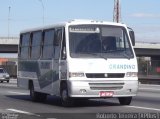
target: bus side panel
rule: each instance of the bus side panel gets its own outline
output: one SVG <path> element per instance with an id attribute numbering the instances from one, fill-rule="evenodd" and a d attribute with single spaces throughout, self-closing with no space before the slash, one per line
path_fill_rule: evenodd
<path id="1" fill-rule="evenodd" d="M 39 74 L 40 76 L 40 72 L 39 68 L 38 63 L 37 61 L 26 61 L 22 60 L 24 61 L 19 61 L 18 70 L 18 86 L 19 86 L 23 88 L 30 88 L 28 87 L 29 85 L 29 80 L 32 80 L 34 85 L 36 91 L 37 87 L 38 87 L 39 90 L 39 85 L 37 85 Z"/>
<path id="2" fill-rule="evenodd" d="M 27 89 L 29 88 L 28 85 L 29 80 L 27 78 L 23 78 L 17 77 L 17 86 L 22 88 Z"/>
<path id="3" fill-rule="evenodd" d="M 54 75 L 53 74 L 52 87 L 52 94 L 54 95 L 58 95 L 59 97 L 59 85 L 60 81 L 59 74 L 60 76 L 59 71 L 59 60 L 58 59 L 54 59 L 53 62 L 53 66 L 52 64 Z"/>
<path id="4" fill-rule="evenodd" d="M 55 71 L 53 71 L 52 66 L 52 60 L 40 60 L 39 63 L 40 72 L 40 76 L 38 78 L 39 85 L 42 92 L 49 94 L 50 94 L 54 93 L 52 91 L 52 87 L 53 79 L 55 76 Z"/>
<path id="5" fill-rule="evenodd" d="M 18 74 L 18 86 L 24 88 L 28 89 L 30 79 L 33 83 L 35 91 L 53 95 L 59 95 L 59 82 L 60 84 L 59 75 L 60 75 L 59 70 L 59 60 L 57 59 L 53 60 L 33 60 L 19 61 Z"/>

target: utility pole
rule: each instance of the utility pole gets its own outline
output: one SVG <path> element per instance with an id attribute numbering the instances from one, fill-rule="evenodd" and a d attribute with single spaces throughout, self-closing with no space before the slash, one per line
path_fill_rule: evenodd
<path id="1" fill-rule="evenodd" d="M 43 22 L 43 26 L 44 24 L 44 9 L 45 11 L 43 0 L 38 0 L 41 2 L 43 11 L 43 18 L 42 16 Z"/>
<path id="2" fill-rule="evenodd" d="M 121 13 L 120 0 L 114 0 L 114 8 L 113 17 L 113 21 L 118 23 L 121 22 Z"/>
<path id="3" fill-rule="evenodd" d="M 11 21 L 10 16 L 11 7 L 9 5 L 8 10 L 9 10 L 8 13 L 8 40 L 10 36 L 10 19 Z"/>

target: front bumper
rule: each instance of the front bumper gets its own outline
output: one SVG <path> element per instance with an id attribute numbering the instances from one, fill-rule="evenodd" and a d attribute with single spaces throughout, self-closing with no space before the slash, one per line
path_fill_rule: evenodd
<path id="1" fill-rule="evenodd" d="M 0 77 L 0 81 L 7 81 L 11 79 L 8 77 Z"/>
<path id="2" fill-rule="evenodd" d="M 100 92 L 113 92 L 113 95 L 110 97 L 125 97 L 136 96 L 138 88 L 138 80 L 68 80 L 68 85 L 69 95 L 70 97 L 88 98 L 106 98 L 101 96 L 100 97 Z M 107 99 L 107 96 L 106 97 Z"/>

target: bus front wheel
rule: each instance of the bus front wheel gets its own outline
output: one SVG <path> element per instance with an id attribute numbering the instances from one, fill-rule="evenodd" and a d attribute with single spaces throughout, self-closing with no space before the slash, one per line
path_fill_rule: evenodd
<path id="1" fill-rule="evenodd" d="M 69 97 L 68 94 L 68 90 L 66 84 L 63 84 L 61 88 L 61 101 L 63 106 L 68 107 L 73 106 L 74 102 L 74 100 Z"/>
<path id="2" fill-rule="evenodd" d="M 120 97 L 118 98 L 121 105 L 130 105 L 131 101 L 132 101 L 132 97 Z"/>

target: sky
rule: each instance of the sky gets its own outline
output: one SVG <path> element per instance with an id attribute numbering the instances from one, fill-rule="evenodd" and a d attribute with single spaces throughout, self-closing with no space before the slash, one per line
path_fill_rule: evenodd
<path id="1" fill-rule="evenodd" d="M 44 14 L 44 25 L 49 25 L 57 23 L 74 19 L 91 19 L 96 20 L 113 21 L 113 16 L 114 0 L 0 0 L 0 37 L 10 36 L 19 37 L 19 32 L 25 29 L 43 26 L 43 12 Z M 160 0 L 121 0 L 121 16 L 122 20 L 121 22 L 126 24 L 134 29 L 137 42 L 151 42 L 153 43 L 160 42 Z"/>

